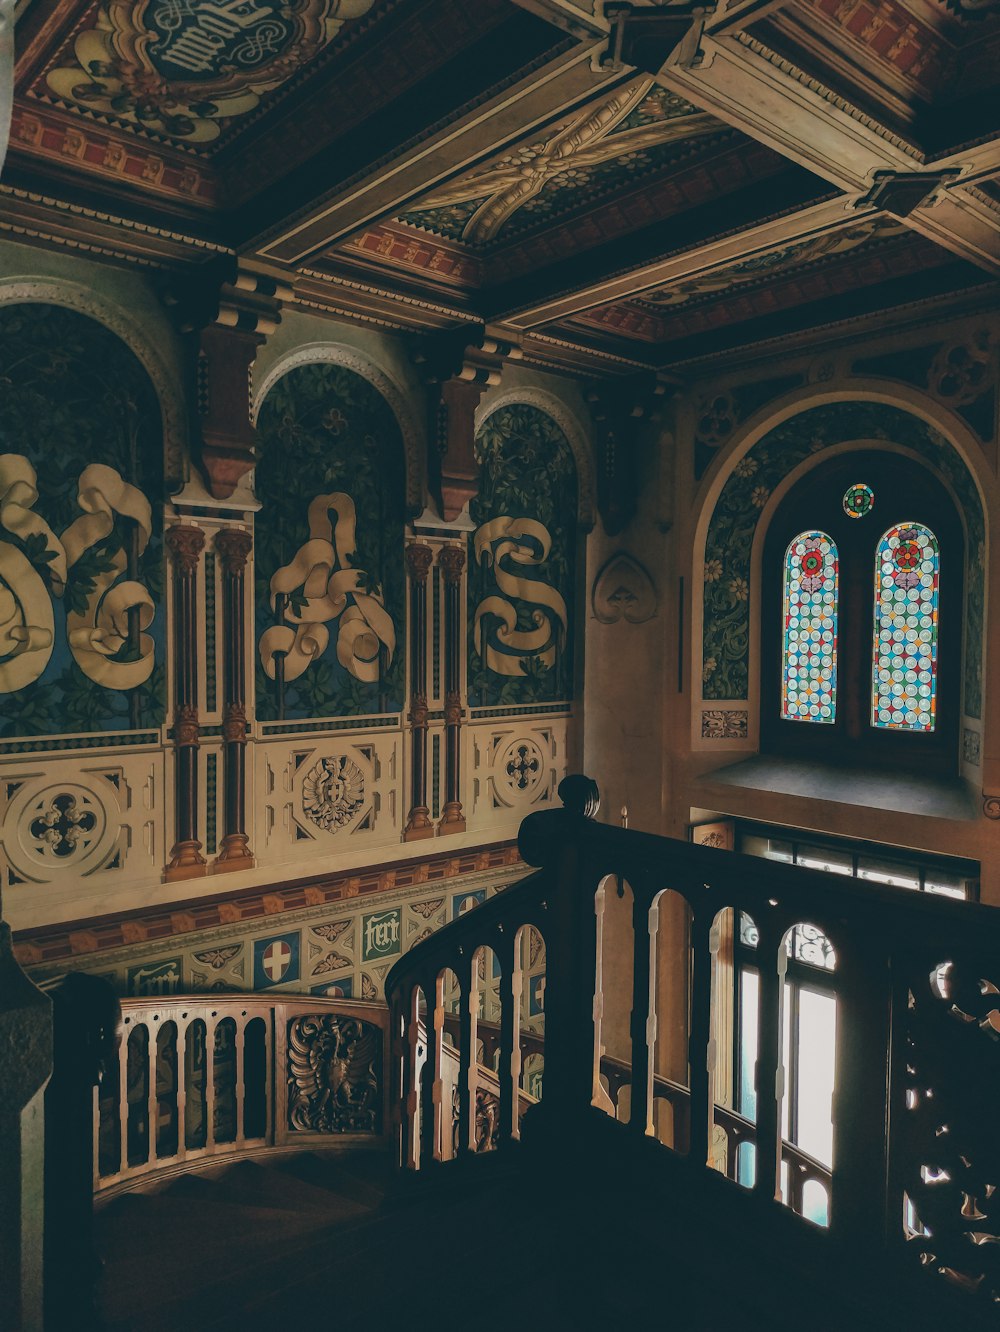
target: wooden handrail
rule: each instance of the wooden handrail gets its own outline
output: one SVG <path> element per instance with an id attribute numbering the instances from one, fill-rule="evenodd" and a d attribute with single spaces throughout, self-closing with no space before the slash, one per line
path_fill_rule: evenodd
<path id="1" fill-rule="evenodd" d="M 541 1103 L 524 1117 L 524 1128 L 556 1150 L 592 1131 L 595 1110 L 608 1100 L 599 1079 L 610 1066 L 600 1043 L 605 981 L 601 929 L 606 887 L 625 882 L 631 890 L 635 947 L 628 1070 L 631 1099 L 628 1118 L 615 1129 L 645 1143 L 654 1133 L 653 1103 L 665 1098 L 682 1110 L 685 1169 L 713 1174 L 716 1128 L 727 1133 L 727 1174 L 733 1177 L 739 1144 L 754 1141 L 756 1161 L 751 1197 L 768 1218 L 785 1190 L 794 1209 L 802 1211 L 802 1188 L 812 1180 L 828 1190 L 830 1250 L 861 1268 L 880 1257 L 887 1264 L 976 1294 L 985 1305 L 1000 1297 L 1000 1278 L 991 1259 L 1000 1235 L 1000 1162 L 990 1110 L 1000 1095 L 1000 915 L 994 909 L 862 882 L 596 823 L 597 791 L 590 779 L 573 776 L 559 787 L 565 808 L 531 814 L 521 826 L 519 851 L 537 872 L 412 948 L 387 975 L 394 1076 L 403 1095 L 398 1128 L 401 1165 L 424 1170 L 446 1159 L 430 1110 L 440 1103 L 440 1053 L 417 1078 L 412 1059 L 419 1005 L 426 1003 L 432 1046 L 445 1029 L 445 991 L 458 993 L 459 1100 L 460 1156 L 476 1149 L 468 1133 L 479 1083 L 475 1060 L 480 994 L 476 952 L 491 948 L 499 965 L 501 1012 L 498 1071 L 501 1105 L 516 1104 L 522 1053 L 532 1040 L 520 1032 L 520 931 L 532 926 L 544 939 L 546 976 L 544 1088 Z M 789 931 L 804 923 L 823 931 L 835 950 L 835 971 L 828 976 L 837 1004 L 832 1171 L 781 1137 L 783 1008 Z M 716 1101 L 715 1024 L 721 1004 L 732 1002 L 718 956 L 721 922 L 739 920 L 744 912 L 756 925 L 755 969 L 759 978 L 755 1123 Z M 672 1084 L 654 1073 L 656 1003 L 651 966 L 675 965 L 690 975 L 687 1060 L 691 1086 Z M 687 903 L 688 945 L 673 958 L 656 955 L 657 920 L 666 893 Z M 502 1114 L 497 1146 L 504 1151 L 520 1138 L 521 1116 Z"/>

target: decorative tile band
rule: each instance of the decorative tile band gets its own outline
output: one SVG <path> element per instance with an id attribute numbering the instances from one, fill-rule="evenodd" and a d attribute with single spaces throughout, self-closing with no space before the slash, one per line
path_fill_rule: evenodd
<path id="1" fill-rule="evenodd" d="M 421 860 L 400 861 L 330 877 L 308 879 L 280 887 L 271 886 L 209 900 L 200 899 L 166 909 L 141 911 L 114 918 L 104 918 L 17 935 L 14 952 L 23 966 L 38 966 L 122 947 L 169 939 L 182 935 L 307 908 L 440 882 L 475 872 L 512 867 L 521 863 L 516 844 L 510 842 L 448 855 L 440 855 Z"/>
<path id="2" fill-rule="evenodd" d="M 124 732 L 90 736 L 70 736 L 52 739 L 22 740 L 0 743 L 0 755 L 6 754 L 25 755 L 31 753 L 100 748 L 134 747 L 144 745 L 159 745 L 161 738 L 158 732 Z"/>
<path id="3" fill-rule="evenodd" d="M 502 717 L 520 717 L 541 715 L 570 714 L 573 706 L 570 702 L 554 702 L 543 704 L 488 708 L 474 708 L 470 710 L 472 721 Z"/>
<path id="4" fill-rule="evenodd" d="M 206 757 L 206 853 L 212 857 L 217 853 L 217 776 L 218 754 L 209 752 Z"/>
<path id="5" fill-rule="evenodd" d="M 399 728 L 401 724 L 400 714 L 390 714 L 379 717 L 355 718 L 341 718 L 293 723 L 281 722 L 260 724 L 260 731 L 269 738 L 283 735 L 337 731 Z"/>

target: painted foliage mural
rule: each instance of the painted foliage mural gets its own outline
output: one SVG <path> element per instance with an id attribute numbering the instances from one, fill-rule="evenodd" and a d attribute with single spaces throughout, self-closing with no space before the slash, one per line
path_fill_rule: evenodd
<path id="1" fill-rule="evenodd" d="M 716 503 L 706 542 L 704 574 L 703 698 L 715 700 L 744 700 L 749 689 L 750 565 L 752 545 L 758 520 L 775 486 L 805 458 L 839 442 L 890 440 L 919 454 L 948 479 L 959 501 L 967 528 L 967 563 L 965 585 L 965 654 L 963 708 L 968 717 L 982 716 L 982 645 L 985 597 L 985 526 L 981 501 L 973 480 L 959 454 L 943 436 L 923 420 L 889 404 L 857 401 L 825 404 L 800 413 L 769 432 L 736 464 Z"/>
<path id="2" fill-rule="evenodd" d="M 477 527 L 472 539 L 469 580 L 469 695 L 473 706 L 516 705 L 573 698 L 572 661 L 569 607 L 572 603 L 577 485 L 574 460 L 568 441 L 556 422 L 539 408 L 525 404 L 511 404 L 497 409 L 484 421 L 476 437 L 477 458 L 482 468 L 479 495 L 469 508 Z"/>
<path id="3" fill-rule="evenodd" d="M 274 384 L 261 407 L 258 424 L 261 453 L 256 485 L 262 508 L 256 519 L 257 716 L 262 721 L 373 714 L 400 710 L 403 701 L 403 544 L 404 500 L 403 447 L 398 424 L 388 404 L 366 379 L 340 366 L 323 363 L 295 367 Z"/>
<path id="4" fill-rule="evenodd" d="M 163 561 L 160 501 L 163 489 L 162 417 L 156 393 L 142 365 L 123 342 L 96 321 L 63 307 L 32 303 L 0 307 L 0 386 L 4 398 L 0 423 L 0 735 L 5 737 L 127 730 L 159 726 L 164 719 L 165 685 L 161 646 Z"/>

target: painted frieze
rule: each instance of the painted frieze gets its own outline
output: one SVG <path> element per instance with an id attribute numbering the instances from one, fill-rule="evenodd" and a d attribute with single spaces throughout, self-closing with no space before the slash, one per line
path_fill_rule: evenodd
<path id="1" fill-rule="evenodd" d="M 371 384 L 347 369 L 329 363 L 294 367 L 271 387 L 257 418 L 262 452 L 255 483 L 262 507 L 256 521 L 257 715 L 263 721 L 397 712 L 402 704 L 403 548 L 403 451 L 399 428 L 391 409 Z M 311 795 L 316 811 L 326 808 L 328 794 Z"/>
<path id="2" fill-rule="evenodd" d="M 84 315 L 59 306 L 34 303 L 0 308 L 0 377 L 5 405 L 0 428 L 0 737 L 129 731 L 159 726 L 164 718 L 162 522 L 158 502 L 163 490 L 162 416 L 153 384 L 133 353 L 111 331 Z"/>
<path id="3" fill-rule="evenodd" d="M 515 403 L 500 407 L 484 420 L 476 436 L 476 454 L 481 467 L 480 493 L 469 509 L 477 527 L 471 539 L 469 579 L 469 695 L 474 706 L 518 705 L 572 698 L 571 606 L 574 581 L 575 554 L 576 472 L 570 445 L 556 422 L 537 406 Z"/>

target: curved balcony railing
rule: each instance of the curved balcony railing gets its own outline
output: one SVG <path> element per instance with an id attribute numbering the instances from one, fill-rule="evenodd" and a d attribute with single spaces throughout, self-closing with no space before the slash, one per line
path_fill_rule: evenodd
<path id="1" fill-rule="evenodd" d="M 276 999 L 245 995 L 207 998 L 203 995 L 123 1001 L 120 1034 L 95 1093 L 94 1142 L 94 1192 L 117 1192 L 150 1175 L 176 1173 L 208 1160 L 304 1148 L 335 1139 L 359 1143 L 385 1139 L 390 1130 L 387 1097 L 387 1011 L 380 1005 L 286 995 Z"/>
<path id="2" fill-rule="evenodd" d="M 442 1096 L 448 1026 L 457 1049 L 457 1157 L 477 1154 L 478 1042 L 494 1044 L 499 1107 L 496 1143 L 500 1152 L 513 1148 L 523 1133 L 555 1154 L 575 1151 L 614 1117 L 612 1131 L 656 1152 L 658 1102 L 671 1104 L 670 1149 L 655 1158 L 677 1178 L 737 1177 L 741 1146 L 753 1143 L 755 1162 L 748 1189 L 732 1186 L 774 1234 L 776 1201 L 803 1213 L 803 1193 L 812 1183 L 826 1192 L 828 1227 L 796 1245 L 830 1254 L 825 1270 L 861 1272 L 909 1293 L 912 1281 L 932 1301 L 971 1296 L 968 1308 L 994 1311 L 1000 1302 L 1000 1165 L 992 1117 L 1000 1092 L 1000 914 L 991 908 L 919 895 L 596 823 L 597 787 L 576 776 L 559 788 L 565 808 L 532 814 L 522 825 L 518 846 L 534 873 L 410 949 L 386 977 L 399 1160 L 405 1169 L 433 1169 L 449 1159 L 450 1120 Z M 786 1077 L 782 1033 L 789 951 L 797 939 L 823 941 L 829 989 L 836 994 L 835 1087 L 832 1110 L 832 1171 L 781 1138 Z M 754 1048 L 755 1123 L 720 1103 L 732 1089 L 732 1069 L 723 1068 L 718 1015 L 733 1003 L 733 963 L 725 964 L 720 941 L 735 927 L 750 926 L 759 987 Z M 616 1068 L 603 1053 L 605 1005 L 615 990 L 603 944 L 609 894 L 627 884 L 632 905 L 628 1057 Z M 532 1037 L 524 1031 L 522 940 L 529 929 L 539 932 L 545 948 L 544 1084 L 539 1106 L 521 1113 L 522 1069 Z M 672 961 L 680 979 L 662 993 L 681 995 L 688 1087 L 660 1078 L 657 1030 L 667 1017 L 660 996 L 663 968 Z M 485 1030 L 481 956 L 491 949 L 499 982 L 499 1021 L 495 1036 Z M 657 953 L 657 931 L 664 907 L 673 903 L 671 953 Z M 422 1010 L 427 1012 L 428 1049 L 418 1065 Z M 677 946 L 678 911 L 686 921 L 686 942 Z M 629 1086 L 627 1114 L 618 1102 Z"/>

